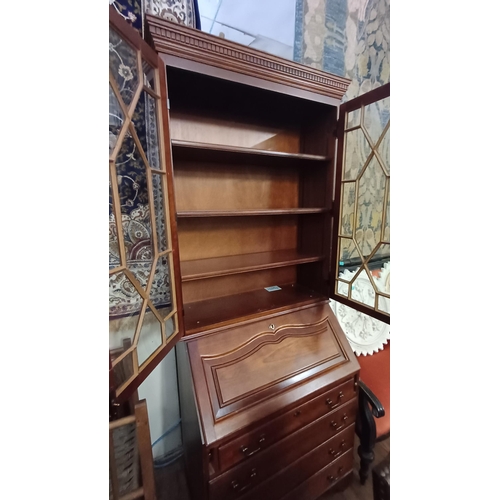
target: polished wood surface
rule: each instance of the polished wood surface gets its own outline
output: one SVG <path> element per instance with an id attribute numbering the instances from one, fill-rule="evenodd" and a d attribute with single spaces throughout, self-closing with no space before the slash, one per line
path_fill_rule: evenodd
<path id="1" fill-rule="evenodd" d="M 155 469 L 155 474 L 158 500 L 196 500 L 202 497 L 193 497 L 189 493 L 184 464 L 182 460 L 179 460 L 174 463 L 161 469 Z M 359 466 L 359 458 L 355 453 L 352 478 L 342 486 L 345 491 L 341 491 L 335 487 L 322 494 L 319 500 L 373 500 L 372 478 L 370 477 L 365 485 L 361 487 L 357 473 Z M 374 451 L 375 455 L 374 465 L 377 465 L 385 459 L 390 450 L 390 439 L 376 444 Z M 359 444 L 357 436 L 354 437 L 354 450 Z"/>
<path id="2" fill-rule="evenodd" d="M 312 444 L 302 439 L 288 440 L 291 446 L 287 449 L 273 455 L 267 452 L 267 457 L 263 455 L 251 463 L 247 463 L 220 476 L 209 484 L 210 491 L 214 498 L 223 498 L 229 500 L 240 497 L 248 489 L 251 493 L 241 498 L 258 498 L 271 500 L 280 498 L 292 488 L 296 487 L 319 469 L 339 458 L 342 454 L 352 450 L 354 439 L 353 429 L 348 429 L 343 433 L 329 439 L 322 435 L 318 445 L 314 450 Z"/>
<path id="3" fill-rule="evenodd" d="M 332 486 L 342 488 L 352 473 L 354 428 L 357 406 L 359 365 L 328 303 L 334 146 L 339 89 L 348 82 L 318 71 L 306 71 L 292 63 L 243 48 L 157 19 L 150 19 L 149 34 L 167 67 L 170 127 L 180 257 L 185 335 L 178 359 L 186 440 L 186 455 L 197 500 L 248 498 L 277 499 L 304 485 L 330 466 L 327 486 L 314 486 L 317 496 Z M 279 286 L 277 292 L 264 289 L 270 286 Z"/>
<path id="4" fill-rule="evenodd" d="M 230 160 L 235 157 L 238 150 L 237 161 L 246 161 L 254 159 L 257 151 L 276 152 L 271 158 L 300 155 L 300 131 L 298 125 L 293 127 L 279 124 L 272 126 L 253 120 L 251 124 L 236 116 L 222 117 L 219 110 L 211 115 L 198 109 L 197 112 L 177 111 L 173 109 L 171 115 L 172 125 L 171 129 L 173 138 L 172 149 L 176 159 L 207 159 Z M 202 144 L 207 145 L 200 151 L 178 146 L 186 143 L 193 144 Z M 263 157 L 264 162 L 270 163 Z"/>
<path id="5" fill-rule="evenodd" d="M 240 274 L 233 274 L 222 276 L 200 279 L 183 282 L 183 296 L 186 304 L 214 299 L 261 290 L 267 287 L 276 285 L 278 283 L 282 286 L 292 285 L 297 282 L 297 266 L 291 264 L 290 266 L 258 270 L 253 270 L 245 275 L 245 279 L 242 280 Z"/>
<path id="6" fill-rule="evenodd" d="M 298 230 L 298 215 L 284 215 L 277 217 L 267 217 L 263 216 L 251 217 L 244 217 L 182 218 L 178 220 L 178 231 L 181 262 L 209 258 L 248 254 L 297 248 Z"/>
<path id="7" fill-rule="evenodd" d="M 330 210 L 326 208 L 293 208 L 289 209 L 253 209 L 231 210 L 181 211 L 176 212 L 179 218 L 185 218 L 192 217 L 196 218 L 203 217 L 214 217 L 261 216 L 299 215 L 304 214 L 311 214 L 324 213 Z"/>
<path id="8" fill-rule="evenodd" d="M 258 421 L 271 416 L 275 418 L 311 400 L 336 386 L 353 378 L 359 369 L 359 365 L 328 304 L 312 305 L 301 307 L 295 311 L 269 314 L 259 319 L 242 319 L 235 324 L 188 338 L 189 359 L 200 413 L 202 417 L 201 424 L 206 443 L 230 441 L 235 431 L 242 432 L 242 427 L 249 433 L 253 426 L 259 427 Z M 321 326 L 327 325 L 327 333 L 315 335 L 330 338 L 338 350 L 338 354 L 325 353 L 321 357 L 321 349 L 316 345 L 309 345 L 310 354 L 303 351 L 297 356 L 298 362 L 304 358 L 302 366 L 283 379 L 275 377 L 282 369 L 278 360 L 262 368 L 268 381 L 252 392 L 243 392 L 229 401 L 222 400 L 215 368 L 222 358 L 227 359 L 229 364 L 248 353 L 256 352 L 262 347 L 267 346 L 270 340 L 278 340 L 282 337 L 287 337 L 290 330 L 306 339 Z M 307 356 L 316 357 L 316 364 L 306 360 Z M 325 400 L 322 405 L 328 410 Z"/>
<path id="9" fill-rule="evenodd" d="M 275 329 L 274 324 L 269 325 L 267 331 L 256 330 L 253 338 L 235 350 L 219 354 L 216 358 L 211 357 L 203 359 L 203 363 L 211 389 L 214 389 L 212 396 L 216 419 L 243 408 L 248 404 L 266 398 L 288 386 L 310 376 L 320 369 L 324 370 L 347 361 L 332 332 L 327 318 L 317 324 L 288 326 Z"/>
<path id="10" fill-rule="evenodd" d="M 198 280 L 204 278 L 242 273 L 259 270 L 274 268 L 319 261 L 325 258 L 320 255 L 303 253 L 293 249 L 268 252 L 219 257 L 215 258 L 187 261 L 181 262 L 181 269 L 182 281 Z"/>
<path id="11" fill-rule="evenodd" d="M 299 171 L 298 167 L 274 169 L 259 165 L 216 164 L 201 162 L 176 162 L 175 183 L 177 198 L 177 216 L 186 216 L 186 212 L 206 211 L 207 213 L 224 212 L 231 216 L 246 210 L 294 209 L 299 207 Z M 199 182 L 202 177 L 204 182 Z"/>
<path id="12" fill-rule="evenodd" d="M 288 494 L 279 500 L 298 500 L 315 499 L 332 487 L 338 482 L 348 475 L 352 473 L 352 468 L 354 460 L 352 449 L 351 452 L 347 452 L 339 458 L 319 471 Z"/>
<path id="13" fill-rule="evenodd" d="M 269 54 L 231 41 L 171 22 L 161 18 L 147 14 L 146 19 L 148 28 L 147 34 L 157 51 L 176 56 L 185 61 L 196 61 L 210 65 L 211 67 L 228 69 L 235 75 L 243 75 L 247 78 L 255 76 L 262 81 L 276 82 L 292 89 L 299 89 L 305 91 L 300 95 L 313 99 L 315 95 L 324 95 L 338 99 L 343 96 L 350 82 L 348 79 Z"/>
<path id="14" fill-rule="evenodd" d="M 219 454 L 220 470 L 224 471 L 245 459 L 255 450 L 264 449 L 279 439 L 296 431 L 335 410 L 344 402 L 348 401 L 356 396 L 355 386 L 351 380 L 305 403 L 294 408 L 271 422 L 220 447 Z M 312 440 L 314 436 L 304 435 L 302 439 Z M 311 432 L 315 436 L 317 432 L 317 423 Z M 246 454 L 241 451 L 245 449 L 250 450 Z M 344 398 L 339 398 L 339 395 L 344 395 Z"/>
<path id="15" fill-rule="evenodd" d="M 191 303 L 184 303 L 186 333 L 187 335 L 234 322 L 240 318 L 246 318 L 260 316 L 269 311 L 286 310 L 297 306 L 309 304 L 324 300 L 323 296 L 313 291 L 295 284 L 282 286 L 280 290 L 270 291 L 263 289 Z"/>
<path id="16" fill-rule="evenodd" d="M 257 149 L 253 147 L 243 147 L 224 145 L 213 143 L 209 143 L 195 142 L 183 140 L 172 140 L 172 150 L 175 160 L 219 161 L 228 162 L 236 161 L 240 164 L 255 163 L 257 160 L 260 164 L 276 166 L 286 166 L 302 164 L 307 164 L 311 166 L 318 162 L 323 162 L 331 159 L 325 156 L 296 153 L 284 152 L 280 150 L 275 150 Z M 227 140 L 227 135 L 223 137 Z"/>

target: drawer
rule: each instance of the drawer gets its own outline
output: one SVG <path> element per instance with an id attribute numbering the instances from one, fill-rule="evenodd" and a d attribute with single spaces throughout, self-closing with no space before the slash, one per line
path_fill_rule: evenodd
<path id="1" fill-rule="evenodd" d="M 250 500 L 254 499 L 263 500 L 275 500 L 285 495 L 319 471 L 334 461 L 341 460 L 343 464 L 347 464 L 347 457 L 342 457 L 343 455 L 348 455 L 353 461 L 354 453 L 353 445 L 354 439 L 354 424 L 347 429 L 336 436 L 330 439 L 302 457 L 257 487 L 241 500 Z M 347 441 L 350 445 L 345 445 Z"/>
<path id="2" fill-rule="evenodd" d="M 336 460 L 325 467 L 305 481 L 289 493 L 279 499 L 281 500 L 313 500 L 318 498 L 326 491 L 342 479 L 352 471 L 354 459 L 353 450 L 349 451 Z"/>
<path id="3" fill-rule="evenodd" d="M 281 439 L 323 416 L 332 413 L 342 405 L 356 397 L 354 378 L 340 385 L 291 410 L 260 427 L 235 439 L 224 445 L 220 446 L 218 451 L 220 472 L 224 472 L 237 464 L 258 454 Z"/>
<path id="4" fill-rule="evenodd" d="M 229 500 L 239 498 L 272 476 L 278 473 L 294 462 L 300 459 L 309 452 L 328 442 L 327 451 L 315 451 L 320 454 L 325 454 L 325 459 L 333 460 L 340 454 L 353 447 L 354 439 L 354 425 L 357 409 L 357 399 L 350 402 L 336 411 L 323 417 L 293 434 L 218 477 L 209 483 L 210 498 Z M 311 472 L 318 470 L 319 466 L 315 466 Z"/>

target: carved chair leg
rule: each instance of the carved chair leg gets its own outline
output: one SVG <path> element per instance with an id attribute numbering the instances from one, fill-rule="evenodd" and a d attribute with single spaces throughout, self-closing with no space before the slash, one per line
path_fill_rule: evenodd
<path id="1" fill-rule="evenodd" d="M 361 485 L 364 485 L 369 475 L 370 466 L 374 459 L 374 454 L 372 450 L 365 450 L 361 444 L 358 448 L 358 454 L 360 458 L 360 468 L 359 472 Z"/>
<path id="2" fill-rule="evenodd" d="M 360 481 L 363 486 L 369 476 L 370 466 L 374 459 L 374 455 L 373 450 L 375 446 L 376 438 L 376 428 L 373 415 L 367 399 L 363 391 L 360 391 L 358 412 L 356 422 L 356 433 L 358 436 L 360 441 L 360 445 L 358 448 L 358 454 L 360 458 Z"/>

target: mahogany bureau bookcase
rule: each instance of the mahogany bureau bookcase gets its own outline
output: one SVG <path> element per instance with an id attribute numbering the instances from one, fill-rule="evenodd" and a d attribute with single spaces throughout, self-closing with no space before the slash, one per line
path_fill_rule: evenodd
<path id="1" fill-rule="evenodd" d="M 331 488 L 344 488 L 352 477 L 354 433 L 358 401 L 358 363 L 330 307 L 328 298 L 336 296 L 336 247 L 334 190 L 338 139 L 340 101 L 350 81 L 149 15 L 146 19 L 146 43 L 110 11 L 110 26 L 138 55 L 143 91 L 155 98 L 160 160 L 147 176 L 159 175 L 164 189 L 162 214 L 166 222 L 166 250 L 158 249 L 158 240 L 153 240 L 154 263 L 165 257 L 169 271 L 166 285 L 172 290 L 168 319 L 174 323 L 168 334 L 162 322 L 163 343 L 142 364 L 136 360 L 137 339 L 110 359 L 110 373 L 116 373 L 129 352 L 132 358 L 129 374 L 113 384 L 112 399 L 117 405 L 140 383 L 172 347 L 176 345 L 183 439 L 191 500 L 315 499 Z M 159 305 L 147 296 L 148 287 L 140 291 L 146 313 L 166 321 Z M 145 144 L 137 144 L 140 154 L 151 163 Z M 134 276 L 125 267 L 124 272 L 135 285 Z M 113 80 L 113 93 L 121 90 Z M 119 181 L 111 186 L 119 191 Z"/>

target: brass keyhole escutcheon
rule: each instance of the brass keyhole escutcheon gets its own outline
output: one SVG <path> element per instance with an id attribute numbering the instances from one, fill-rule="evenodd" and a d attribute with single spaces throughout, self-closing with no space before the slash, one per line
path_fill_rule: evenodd
<path id="1" fill-rule="evenodd" d="M 274 324 L 270 324 L 269 327 L 269 329 L 274 331 L 275 330 L 275 326 Z"/>

